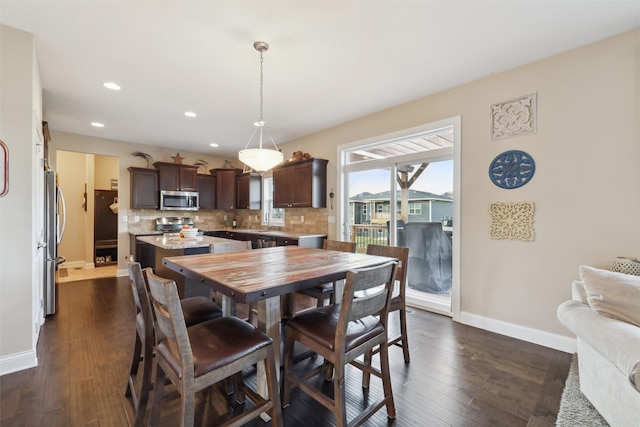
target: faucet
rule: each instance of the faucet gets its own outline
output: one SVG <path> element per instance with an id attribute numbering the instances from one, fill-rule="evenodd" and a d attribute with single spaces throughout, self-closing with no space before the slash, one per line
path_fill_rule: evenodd
<path id="1" fill-rule="evenodd" d="M 270 213 L 266 213 L 267 219 L 267 231 L 271 231 L 270 220 Z"/>

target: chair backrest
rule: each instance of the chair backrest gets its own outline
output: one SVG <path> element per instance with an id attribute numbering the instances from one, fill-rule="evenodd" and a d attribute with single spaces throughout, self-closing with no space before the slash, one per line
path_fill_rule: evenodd
<path id="1" fill-rule="evenodd" d="M 156 340 L 158 345 L 164 338 L 174 342 L 178 350 L 182 365 L 182 373 L 193 378 L 193 359 L 192 352 L 182 308 L 175 281 L 163 278 L 154 274 L 149 267 L 145 271 L 147 276 L 152 306 L 155 314 L 155 325 L 158 332 Z"/>
<path id="2" fill-rule="evenodd" d="M 149 298 L 146 279 L 141 267 L 140 263 L 134 261 L 133 256 L 126 257 L 127 263 L 127 267 L 130 280 L 130 284 L 136 308 L 136 316 L 141 315 L 143 322 L 145 336 L 152 337 L 154 324 L 152 311 Z"/>
<path id="3" fill-rule="evenodd" d="M 225 253 L 238 252 L 252 249 L 252 245 L 251 241 L 232 241 L 234 242 L 222 243 L 214 243 L 210 244 L 209 253 Z"/>
<path id="4" fill-rule="evenodd" d="M 377 266 L 350 271 L 347 274 L 336 337 L 336 347 L 343 346 L 349 322 L 355 321 L 368 316 L 380 316 L 380 320 L 386 328 L 388 311 L 391 299 L 391 289 L 396 277 L 396 262 L 389 262 Z M 354 292 L 366 293 L 365 297 L 354 298 Z"/>
<path id="5" fill-rule="evenodd" d="M 393 295 L 400 295 L 404 300 L 407 283 L 407 276 L 409 257 L 409 247 L 390 246 L 386 246 L 369 244 L 367 247 L 366 253 L 370 255 L 382 256 L 394 258 L 398 259 L 399 261 L 396 274 L 396 287 L 394 283 L 394 288 Z"/>
<path id="6" fill-rule="evenodd" d="M 328 250 L 356 253 L 356 242 L 349 242 L 325 239 L 323 242 L 323 249 Z"/>

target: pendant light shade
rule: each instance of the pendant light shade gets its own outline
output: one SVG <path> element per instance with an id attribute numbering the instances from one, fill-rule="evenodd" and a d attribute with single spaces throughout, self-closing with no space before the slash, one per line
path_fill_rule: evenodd
<path id="1" fill-rule="evenodd" d="M 265 128 L 265 122 L 263 119 L 263 52 L 268 51 L 269 45 L 265 42 L 258 41 L 254 43 L 254 47 L 260 54 L 260 120 L 254 123 L 255 129 L 244 149 L 239 152 L 239 160 L 256 171 L 264 172 L 283 162 L 283 155 L 278 149 L 267 129 L 267 133 L 275 149 L 269 149 L 263 148 L 263 139 Z M 259 139 L 259 148 L 248 148 L 252 141 L 257 132 Z"/>

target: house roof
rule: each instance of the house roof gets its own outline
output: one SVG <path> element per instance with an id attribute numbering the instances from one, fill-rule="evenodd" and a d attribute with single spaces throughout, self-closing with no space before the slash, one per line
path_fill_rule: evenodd
<path id="1" fill-rule="evenodd" d="M 408 198 L 410 201 L 429 200 L 453 201 L 452 195 L 448 194 L 437 195 L 433 193 L 417 190 L 408 189 Z M 390 190 L 373 194 L 368 192 L 364 192 L 349 198 L 349 200 L 355 202 L 385 201 L 389 201 L 391 194 Z M 397 189 L 396 196 L 397 200 L 401 200 L 401 191 Z"/>

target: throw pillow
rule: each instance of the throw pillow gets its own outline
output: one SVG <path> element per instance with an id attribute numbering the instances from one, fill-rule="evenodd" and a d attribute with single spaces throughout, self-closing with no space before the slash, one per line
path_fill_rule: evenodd
<path id="1" fill-rule="evenodd" d="M 586 291 L 589 305 L 595 310 L 600 313 L 635 325 L 640 327 L 640 276 L 636 276 L 599 269 L 587 266 L 579 266 L 580 277 Z"/>

